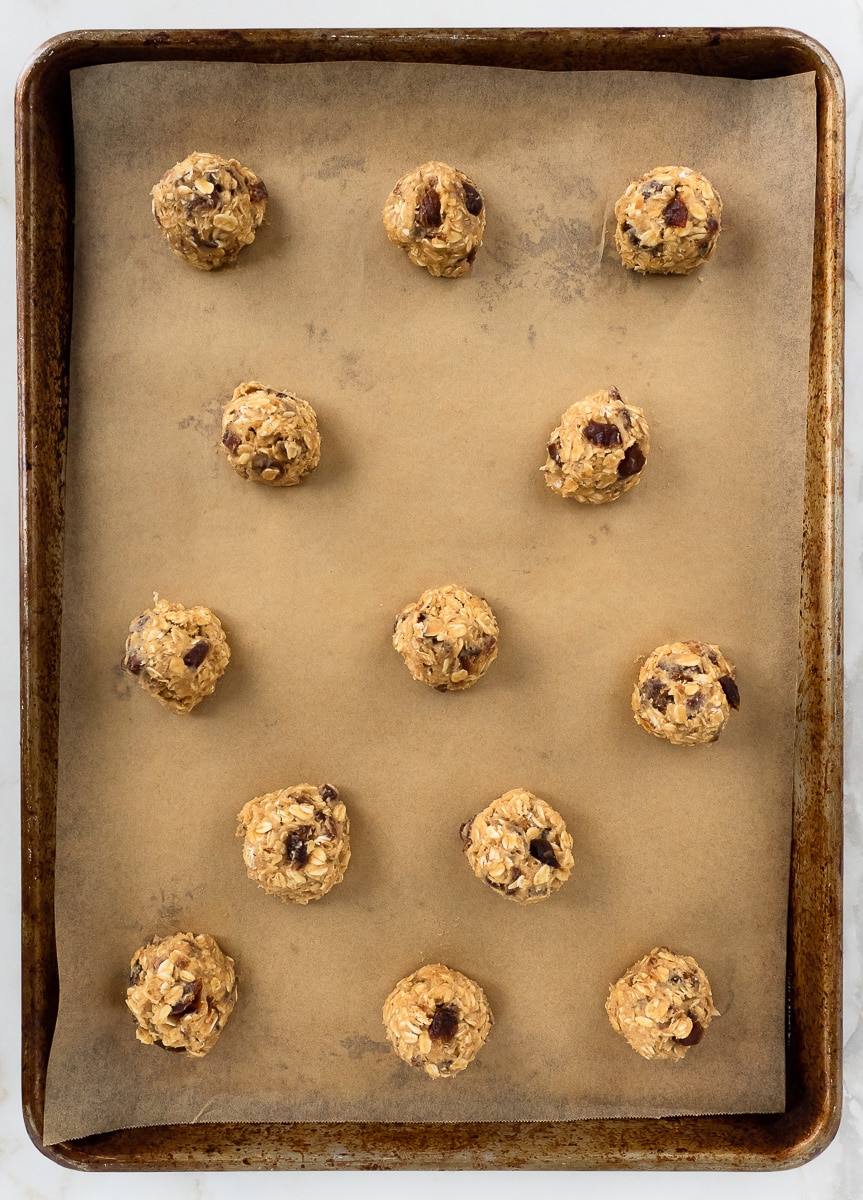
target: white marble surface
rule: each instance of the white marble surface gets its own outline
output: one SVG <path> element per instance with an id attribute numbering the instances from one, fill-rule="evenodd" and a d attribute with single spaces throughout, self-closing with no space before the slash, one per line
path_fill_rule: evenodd
<path id="1" fill-rule="evenodd" d="M 259 1198 L 276 1197 L 295 1185 L 318 1197 L 395 1196 L 407 1185 L 431 1195 L 516 1197 L 539 1186 L 548 1200 L 580 1191 L 597 1199 L 637 1195 L 652 1200 L 684 1186 L 689 1196 L 797 1200 L 857 1200 L 863 1193 L 863 804 L 863 370 L 863 218 L 858 170 L 863 112 L 863 0 L 692 0 L 651 5 L 635 0 L 603 0 L 603 4 L 554 0 L 438 0 L 435 5 L 404 5 L 391 0 L 317 0 L 314 10 L 293 0 L 247 0 L 240 5 L 223 0 L 5 0 L 1 5 L 0 73 L 5 101 L 0 143 L 0 274 L 0 415 L 4 426 L 0 445 L 0 660 L 8 665 L 0 677 L 0 790 L 4 835 L 0 839 L 0 958 L 5 965 L 0 1026 L 0 1195 L 8 1199 L 85 1200 L 92 1197 L 150 1197 L 156 1188 L 162 1200 L 215 1200 L 233 1195 L 236 1189 Z M 87 1176 L 55 1166 L 32 1147 L 22 1125 L 19 1086 L 19 948 L 17 584 L 17 468 L 15 419 L 14 180 L 12 101 L 15 78 L 35 47 L 54 34 L 76 28 L 453 26 L 572 26 L 595 25 L 759 25 L 798 28 L 820 40 L 836 58 L 846 79 L 848 124 L 847 379 L 846 402 L 846 685 L 845 1080 L 844 1118 L 836 1140 L 816 1161 L 794 1171 L 758 1176 L 642 1174 L 567 1175 L 469 1174 L 426 1175 L 410 1181 L 400 1174 L 243 1175 Z"/>

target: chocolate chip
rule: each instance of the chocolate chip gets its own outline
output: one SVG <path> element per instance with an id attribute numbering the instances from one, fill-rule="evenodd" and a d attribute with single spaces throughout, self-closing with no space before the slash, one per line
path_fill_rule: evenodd
<path id="1" fill-rule="evenodd" d="M 222 438 L 222 443 L 231 455 L 235 455 L 241 443 L 241 437 L 229 426 L 226 430 Z"/>
<path id="2" fill-rule="evenodd" d="M 257 451 L 252 457 L 250 465 L 253 471 L 260 473 L 272 466 L 277 466 L 276 462 L 270 459 L 269 455 L 261 451 Z"/>
<path id="3" fill-rule="evenodd" d="M 700 711 L 705 702 L 703 693 L 699 691 L 692 695 L 686 697 L 685 704 L 688 714 L 693 715 Z"/>
<path id="4" fill-rule="evenodd" d="M 555 439 L 547 445 L 547 451 L 550 458 L 558 465 L 562 465 L 562 460 L 560 456 L 561 450 L 561 442 L 557 439 Z"/>
<path id="5" fill-rule="evenodd" d="M 313 832 L 310 826 L 303 826 L 289 833 L 285 843 L 285 856 L 291 865 L 297 868 L 302 868 L 308 860 L 309 852 L 307 841 Z"/>
<path id="6" fill-rule="evenodd" d="M 141 963 L 136 960 L 132 965 L 130 973 L 130 986 L 133 987 L 139 982 L 143 974 L 143 969 Z"/>
<path id="7" fill-rule="evenodd" d="M 189 231 L 190 239 L 197 248 L 216 248 L 219 243 L 215 240 L 201 237 L 194 228 Z"/>
<path id="8" fill-rule="evenodd" d="M 618 445 L 622 442 L 621 432 L 615 424 L 602 423 L 591 420 L 584 429 L 584 437 L 594 445 L 608 447 Z"/>
<path id="9" fill-rule="evenodd" d="M 649 197 L 654 194 L 663 190 L 666 184 L 659 180 L 654 179 L 646 182 L 640 186 L 639 190 L 644 197 Z"/>
<path id="10" fill-rule="evenodd" d="M 262 180 L 258 179 L 249 186 L 249 194 L 250 200 L 254 203 L 260 202 L 268 198 L 268 189 Z"/>
<path id="11" fill-rule="evenodd" d="M 662 215 L 667 227 L 683 228 L 687 223 L 689 216 L 689 211 L 686 205 L 676 195 L 666 206 L 663 210 Z"/>
<path id="12" fill-rule="evenodd" d="M 692 1018 L 692 1027 L 688 1035 L 682 1038 L 673 1039 L 679 1044 L 685 1046 L 695 1046 L 701 1041 L 704 1035 L 704 1030 L 698 1021 Z"/>
<path id="13" fill-rule="evenodd" d="M 469 183 L 464 180 L 463 185 L 465 200 L 465 206 L 471 215 L 477 216 L 481 213 L 483 206 L 483 202 L 482 197 L 477 189 Z"/>
<path id="14" fill-rule="evenodd" d="M 674 972 L 669 975 L 669 982 L 673 985 L 678 985 L 681 981 L 681 976 L 675 972 Z"/>
<path id="15" fill-rule="evenodd" d="M 185 1014 L 195 1007 L 201 991 L 201 983 L 198 979 L 194 981 L 186 982 L 180 997 L 171 1008 L 171 1015 L 178 1016 Z"/>
<path id="16" fill-rule="evenodd" d="M 191 669 L 197 669 L 203 662 L 210 650 L 210 643 L 205 639 L 201 639 L 194 644 L 183 656 L 183 661 L 186 666 Z"/>
<path id="17" fill-rule="evenodd" d="M 640 685 L 640 697 L 643 702 L 649 704 L 658 711 L 664 712 L 671 702 L 672 698 L 661 680 L 654 676 L 650 676 Z"/>
<path id="18" fill-rule="evenodd" d="M 736 682 L 729 676 L 725 675 L 720 678 L 719 681 L 730 707 L 735 710 L 739 710 L 740 704 L 740 694 Z"/>
<path id="19" fill-rule="evenodd" d="M 137 676 L 143 668 L 143 662 L 134 655 L 130 653 L 124 660 L 123 665 L 124 669 Z"/>
<path id="20" fill-rule="evenodd" d="M 196 194 L 185 202 L 184 207 L 188 215 L 193 216 L 197 213 L 210 211 L 219 206 L 220 200 L 218 194 L 214 191 L 206 195 L 200 194 Z"/>
<path id="21" fill-rule="evenodd" d="M 619 390 L 616 387 L 612 386 L 607 389 L 608 391 L 609 398 L 613 400 L 620 401 L 621 397 Z M 628 411 L 627 416 L 628 418 Z"/>
<path id="22" fill-rule="evenodd" d="M 419 225 L 427 232 L 438 228 L 442 222 L 440 197 L 434 189 L 429 189 L 423 196 L 418 205 L 417 218 Z"/>
<path id="23" fill-rule="evenodd" d="M 458 1010 L 454 1004 L 438 1005 L 428 1030 L 430 1039 L 434 1042 L 449 1042 L 455 1034 L 458 1027 L 459 1017 Z"/>
<path id="24" fill-rule="evenodd" d="M 706 224 L 706 230 L 708 235 L 712 235 L 719 229 L 719 222 L 713 217 L 707 219 Z"/>
<path id="25" fill-rule="evenodd" d="M 333 787 L 327 784 L 323 784 L 319 789 L 319 792 L 322 799 L 328 802 L 338 800 L 338 791 Z"/>
<path id="26" fill-rule="evenodd" d="M 665 671 L 669 678 L 677 682 L 686 681 L 691 681 L 694 673 L 699 673 L 699 665 L 691 666 L 683 666 L 677 663 L 669 663 L 665 661 L 660 661 L 659 668 Z"/>
<path id="27" fill-rule="evenodd" d="M 544 837 L 532 839 L 529 846 L 530 855 L 545 865 L 556 868 L 559 868 L 559 863 L 551 843 Z"/>
<path id="28" fill-rule="evenodd" d="M 446 684 L 435 685 L 435 690 L 441 692 L 445 692 L 449 690 Z"/>
<path id="29" fill-rule="evenodd" d="M 645 455 L 636 441 L 626 451 L 623 458 L 618 466 L 618 476 L 621 478 L 626 478 L 639 473 L 642 469 L 645 463 Z"/>
<path id="30" fill-rule="evenodd" d="M 477 253 L 477 248 L 474 246 L 468 254 L 465 261 L 471 266 L 475 260 Z"/>

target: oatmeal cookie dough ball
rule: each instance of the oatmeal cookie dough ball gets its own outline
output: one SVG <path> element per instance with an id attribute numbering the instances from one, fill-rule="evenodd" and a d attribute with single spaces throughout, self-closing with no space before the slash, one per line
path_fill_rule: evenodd
<path id="1" fill-rule="evenodd" d="M 152 190 L 152 209 L 155 220 L 174 253 L 199 269 L 212 270 L 235 262 L 242 248 L 254 241 L 255 232 L 263 220 L 268 194 L 265 184 L 255 173 L 235 160 L 208 153 L 195 152 L 165 173 Z"/>
<path id="2" fill-rule="evenodd" d="M 389 196 L 383 210 L 383 223 L 390 240 L 404 249 L 413 263 L 428 270 L 433 276 L 453 278 L 467 274 L 481 245 L 485 226 L 485 210 L 483 197 L 473 182 L 461 172 L 443 163 L 430 161 L 400 179 Z"/>
<path id="3" fill-rule="evenodd" d="M 139 1041 L 185 1052 L 193 1057 L 202 1057 L 213 1048 L 236 1002 L 237 990 L 233 960 L 223 953 L 213 937 L 207 934 L 176 933 L 162 940 L 156 939 L 137 950 L 131 961 L 130 984 L 126 994 L 126 1002 L 137 1023 L 136 1036 Z"/>
<path id="4" fill-rule="evenodd" d="M 640 671 L 632 696 L 632 707 L 637 723 L 651 733 L 678 745 L 695 745 L 715 742 L 724 728 L 732 709 L 739 710 L 740 696 L 735 679 L 735 669 L 716 646 L 693 641 L 661 645 L 647 658 Z"/>
<path id="5" fill-rule="evenodd" d="M 573 866 L 572 841 L 561 816 L 548 804 L 530 792 L 517 788 L 506 793 L 462 826 L 460 834 L 468 861 L 477 877 L 508 898 L 524 905 L 546 899 L 566 882 Z"/>
<path id="6" fill-rule="evenodd" d="M 221 442 L 229 463 L 242 478 L 283 487 L 296 485 L 317 466 L 320 460 L 321 444 L 315 412 L 311 405 L 292 393 L 272 389 L 255 381 L 238 385 L 223 414 Z"/>
<path id="7" fill-rule="evenodd" d="M 426 590 L 416 602 L 407 606 L 396 618 L 392 644 L 402 656 L 413 678 L 441 691 L 462 690 L 474 685 L 497 656 L 499 631 L 495 616 L 485 600 L 456 585 L 451 584 Z"/>
<path id="8" fill-rule="evenodd" d="M 560 496 L 573 498 L 581 503 L 600 504 L 614 500 L 638 484 L 650 448 L 649 429 L 642 410 L 624 403 L 617 388 L 612 387 L 592 394 L 572 405 L 562 416 L 560 425 L 552 431 L 547 448 L 547 462 L 542 468 L 547 486 Z"/>
<path id="9" fill-rule="evenodd" d="M 180 714 L 187 714 L 205 697 L 213 692 L 230 659 L 230 651 L 220 620 L 205 606 L 188 607 L 155 597 L 153 607 L 147 609 L 131 623 L 122 667 L 138 679 L 139 684 L 164 706 Z"/>
<path id="10" fill-rule="evenodd" d="M 343 879 L 350 857 L 349 822 L 345 806 L 334 787 L 325 784 L 318 788 L 306 783 L 255 798 L 247 803 L 238 815 L 237 836 L 243 838 L 243 856 L 249 878 L 257 882 L 264 891 L 285 901 L 305 905 L 322 897 Z"/>
<path id="11" fill-rule="evenodd" d="M 422 1069 L 432 1078 L 448 1077 L 463 1071 L 475 1057 L 486 1040 L 493 1023 L 493 1016 L 484 992 L 479 985 L 462 974 L 441 964 L 433 964 L 422 967 L 399 982 L 383 1004 L 383 1019 L 388 1039 L 399 1057 L 408 1064 Z"/>
<path id="12" fill-rule="evenodd" d="M 690 1048 L 701 1041 L 713 1018 L 720 1015 L 714 1006 L 709 981 L 693 958 L 676 955 L 665 947 L 654 949 L 626 972 L 611 988 L 605 1007 L 611 1024 L 642 1057 L 649 1059 L 682 1059 Z"/>
<path id="13" fill-rule="evenodd" d="M 712 256 L 719 235 L 722 209 L 721 199 L 706 178 L 689 168 L 670 166 L 656 168 L 629 185 L 615 206 L 617 248 L 624 266 L 640 273 L 686 274 Z"/>

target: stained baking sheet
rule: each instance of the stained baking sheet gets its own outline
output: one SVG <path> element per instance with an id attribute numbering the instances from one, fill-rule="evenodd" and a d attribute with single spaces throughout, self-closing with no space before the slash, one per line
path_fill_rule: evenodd
<path id="1" fill-rule="evenodd" d="M 146 1121 L 348 1119 L 485 1120 L 781 1109 L 784 1098 L 783 990 L 815 152 L 813 78 L 758 81 L 376 65 L 127 64 L 79 73 L 74 90 L 78 191 L 72 410 L 68 480 L 57 910 L 61 1005 L 49 1076 L 46 1141 Z M 143 937 L 175 927 L 208 928 L 238 960 L 242 999 L 215 1054 L 190 1064 L 135 1045 L 122 1002 L 124 964 Z M 244 880 L 232 818 L 250 795 L 307 777 L 342 787 L 355 826 L 355 856 L 345 883 L 314 910 L 283 909 Z M 200 276 L 172 259 L 151 228 L 145 193 L 164 168 L 195 147 L 235 154 L 263 175 L 273 195 L 265 228 L 231 274 Z M 707 172 L 726 200 L 725 228 L 715 260 L 690 280 L 639 280 L 622 271 L 606 241 L 611 204 L 630 176 L 664 161 L 686 161 Z M 421 962 L 445 960 L 484 984 L 499 1021 L 471 1072 L 432 1092 L 385 1051 L 378 1009 L 394 980 Z M 576 837 L 577 874 L 553 902 L 522 912 L 481 889 L 460 859 L 457 824 L 513 785 L 529 786 L 559 806 Z M 546 435 L 571 400 L 612 382 L 648 412 L 655 445 L 641 486 L 615 506 L 591 511 L 559 503 L 538 475 Z M 649 739 L 632 724 L 627 699 L 639 655 L 678 635 L 717 641 L 737 664 L 744 706 L 719 746 L 682 752 Z M 181 723 L 115 673 L 126 624 L 155 590 L 220 612 L 235 656 L 214 698 Z M 611 1033 L 601 1007 L 609 982 L 660 941 L 700 958 L 724 1016 L 682 1065 L 645 1064 Z M 385 242 L 377 212 L 395 178 L 431 153 L 479 181 L 490 211 L 487 239 L 469 280 L 432 281 Z M 394 612 L 426 586 L 455 578 L 487 596 L 502 622 L 501 659 L 470 694 L 441 697 L 412 683 L 387 641 Z M 235 384 L 250 376 L 297 389 L 320 413 L 325 458 L 313 479 L 287 494 L 242 485 L 217 457 L 218 412 Z M 75 1104 L 56 1103 L 74 1081 Z"/>

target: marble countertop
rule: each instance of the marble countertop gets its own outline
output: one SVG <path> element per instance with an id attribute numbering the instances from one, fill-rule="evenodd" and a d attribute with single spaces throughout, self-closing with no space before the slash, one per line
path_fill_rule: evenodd
<path id="1" fill-rule="evenodd" d="M 99 1196 L 150 1197 L 156 1187 L 162 1200 L 212 1200 L 233 1195 L 237 1187 L 256 1197 L 276 1197 L 300 1181 L 291 1176 L 197 1174 L 94 1176 L 67 1171 L 44 1158 L 32 1147 L 23 1126 L 19 1091 L 20 1029 L 18 790 L 17 566 L 18 562 L 17 465 L 15 421 L 14 163 L 12 101 L 16 76 L 39 43 L 56 34 L 74 28 L 385 27 L 434 25 L 444 27 L 643 25 L 775 26 L 797 28 L 818 39 L 837 60 L 845 78 L 848 117 L 846 426 L 845 477 L 846 850 L 845 855 L 844 1115 L 837 1138 L 817 1160 L 793 1171 L 761 1175 L 707 1174 L 686 1177 L 688 1189 L 702 1196 L 795 1200 L 856 1200 L 863 1192 L 863 729 L 863 401 L 863 219 L 858 168 L 863 117 L 863 0 L 834 0 L 814 6 L 802 0 L 691 0 L 652 8 L 635 0 L 607 0 L 601 5 L 556 0 L 439 0 L 434 8 L 398 5 L 392 0 L 319 0 L 310 21 L 308 7 L 293 0 L 247 0 L 240 8 L 224 0 L 127 0 L 19 0 L 6 10 L 0 56 L 6 115 L 0 140 L 0 270 L 6 285 L 0 295 L 0 402 L 5 435 L 0 441 L 0 646 L 9 668 L 0 675 L 0 798 L 8 832 L 0 844 L 0 944 L 5 969 L 0 1026 L 0 1193 L 9 1200 L 81 1200 Z M 576 1181 L 567 1174 L 467 1173 L 423 1176 L 420 1185 L 428 1195 L 516 1197 L 540 1185 L 547 1200 L 572 1194 L 575 1187 L 596 1198 L 624 1197 L 636 1189 L 641 1200 L 656 1200 L 685 1179 L 662 1172 L 580 1175 Z M 398 1195 L 408 1182 L 402 1173 L 334 1173 L 303 1177 L 302 1187 L 319 1197 Z"/>

